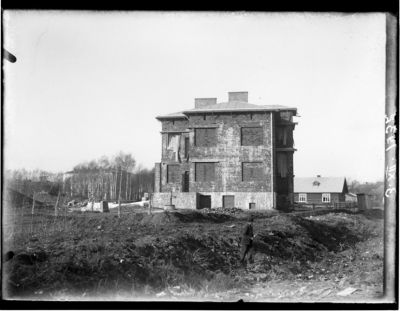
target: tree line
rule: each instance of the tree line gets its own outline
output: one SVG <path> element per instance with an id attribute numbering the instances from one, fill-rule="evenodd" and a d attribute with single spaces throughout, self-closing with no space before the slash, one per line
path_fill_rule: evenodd
<path id="1" fill-rule="evenodd" d="M 103 200 L 116 201 L 139 201 L 143 197 L 144 193 L 152 193 L 154 182 L 154 170 L 147 169 L 140 165 L 136 165 L 136 161 L 130 153 L 120 152 L 111 157 L 103 156 L 98 159 L 92 160 L 75 165 L 71 171 L 63 173 L 54 173 L 41 170 L 28 171 L 24 169 L 14 170 L 8 170 L 5 175 L 7 187 L 30 196 L 40 191 L 55 195 L 61 194 L 69 199 L 97 201 Z"/>

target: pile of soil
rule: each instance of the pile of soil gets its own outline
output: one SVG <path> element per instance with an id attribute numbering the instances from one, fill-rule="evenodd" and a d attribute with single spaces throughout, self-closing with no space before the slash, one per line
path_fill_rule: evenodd
<path id="1" fill-rule="evenodd" d="M 384 210 L 382 209 L 368 209 L 364 211 L 362 211 L 362 213 L 366 218 L 371 219 L 383 219 L 384 217 Z"/>
<path id="2" fill-rule="evenodd" d="M 173 212 L 166 211 L 149 215 L 144 216 L 141 222 L 143 224 L 151 223 L 155 225 L 161 225 L 175 223 L 188 223 L 193 222 L 208 223 L 206 222 L 215 223 L 220 223 L 235 220 L 235 218 L 227 214 L 223 213 L 204 213 L 192 210 L 185 211 L 171 211 Z"/>
<path id="3" fill-rule="evenodd" d="M 234 207 L 232 208 L 212 208 L 214 209 L 209 208 L 205 208 L 200 210 L 202 213 L 209 214 L 219 214 L 229 215 L 242 214 L 243 212 L 243 210 L 238 208 L 234 208 Z"/>
<path id="4" fill-rule="evenodd" d="M 103 290 L 116 290 L 129 288 L 136 291 L 149 290 L 155 293 L 168 287 L 184 285 L 198 290 L 216 280 L 223 280 L 222 284 L 238 284 L 245 272 L 239 261 L 239 245 L 241 233 L 246 223 L 245 219 L 224 213 L 211 213 L 195 211 L 175 211 L 154 214 L 138 213 L 119 218 L 114 214 L 100 214 L 93 217 L 84 217 L 68 216 L 65 225 L 67 230 L 57 232 L 45 239 L 38 238 L 28 240 L 16 239 L 14 245 L 7 245 L 6 250 L 12 249 L 16 254 L 23 253 L 28 255 L 39 252 L 44 255 L 45 260 L 26 264 L 13 260 L 7 261 L 8 284 L 9 294 L 13 296 L 29 295 L 40 290 L 44 295 L 61 290 L 73 293 L 91 292 L 96 295 Z M 263 273 L 265 281 L 280 278 L 288 279 L 307 278 L 319 263 L 336 255 L 347 259 L 350 255 L 339 255 L 346 251 L 351 252 L 357 243 L 379 235 L 382 225 L 374 219 L 369 219 L 363 215 L 350 215 L 341 213 L 306 218 L 284 214 L 272 217 L 256 218 L 254 222 L 254 230 L 257 235 L 254 240 L 254 261 L 247 266 L 247 272 Z"/>

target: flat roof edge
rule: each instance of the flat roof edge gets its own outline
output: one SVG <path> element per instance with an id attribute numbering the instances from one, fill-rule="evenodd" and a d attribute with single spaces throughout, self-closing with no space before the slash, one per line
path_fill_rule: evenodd
<path id="1" fill-rule="evenodd" d="M 186 116 L 156 116 L 155 118 L 159 120 L 166 119 L 186 119 Z"/>
<path id="2" fill-rule="evenodd" d="M 297 108 L 287 107 L 283 108 L 248 108 L 228 109 L 207 109 L 199 110 L 191 111 L 193 110 L 184 111 L 181 113 L 188 114 L 204 113 L 213 112 L 242 112 L 251 111 L 255 112 L 270 111 L 285 111 L 289 110 L 297 112 Z"/>
<path id="3" fill-rule="evenodd" d="M 184 119 L 187 117 L 186 115 L 194 114 L 207 113 L 219 112 L 223 113 L 236 112 L 264 112 L 269 111 L 267 112 L 274 111 L 296 111 L 297 113 L 297 108 L 292 107 L 268 108 L 262 108 L 257 107 L 253 108 L 245 108 L 229 109 L 225 108 L 217 109 L 202 109 L 190 110 L 182 111 L 181 113 L 185 115 L 173 115 L 166 115 L 156 116 L 157 121 L 158 120 L 173 119 Z"/>

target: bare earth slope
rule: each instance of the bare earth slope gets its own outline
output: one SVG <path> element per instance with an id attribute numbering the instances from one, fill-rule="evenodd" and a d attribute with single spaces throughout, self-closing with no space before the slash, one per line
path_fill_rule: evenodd
<path id="1" fill-rule="evenodd" d="M 55 219 L 52 215 L 37 216 L 32 234 L 27 229 L 30 218 L 22 219 L 19 226 L 11 234 L 5 233 L 4 251 L 12 250 L 17 256 L 5 263 L 4 270 L 6 274 L 5 282 L 8 298 L 23 297 L 33 299 L 121 299 L 200 300 L 235 301 L 241 298 L 246 301 L 309 301 L 358 299 L 362 300 L 378 298 L 382 295 L 383 273 L 383 223 L 381 210 L 362 214 L 334 213 L 320 216 L 301 217 L 284 214 L 258 213 L 254 223 L 254 231 L 258 234 L 254 242 L 255 260 L 244 268 L 239 265 L 239 243 L 241 230 L 245 224 L 247 213 L 235 210 L 221 211 L 187 211 L 161 212 L 151 215 L 141 212 L 125 214 L 120 219 L 113 213 L 73 214 Z M 336 294 L 349 287 L 354 288 L 352 293 L 343 297 Z"/>

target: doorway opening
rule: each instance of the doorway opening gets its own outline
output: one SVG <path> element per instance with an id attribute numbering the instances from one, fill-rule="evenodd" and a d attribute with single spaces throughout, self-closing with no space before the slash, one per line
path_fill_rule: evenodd
<path id="1" fill-rule="evenodd" d="M 223 198 L 223 208 L 233 208 L 235 207 L 234 200 L 234 196 L 232 195 L 224 195 Z"/>
<path id="2" fill-rule="evenodd" d="M 198 194 L 197 197 L 197 209 L 210 208 L 211 208 L 211 195 L 204 195 Z"/>

